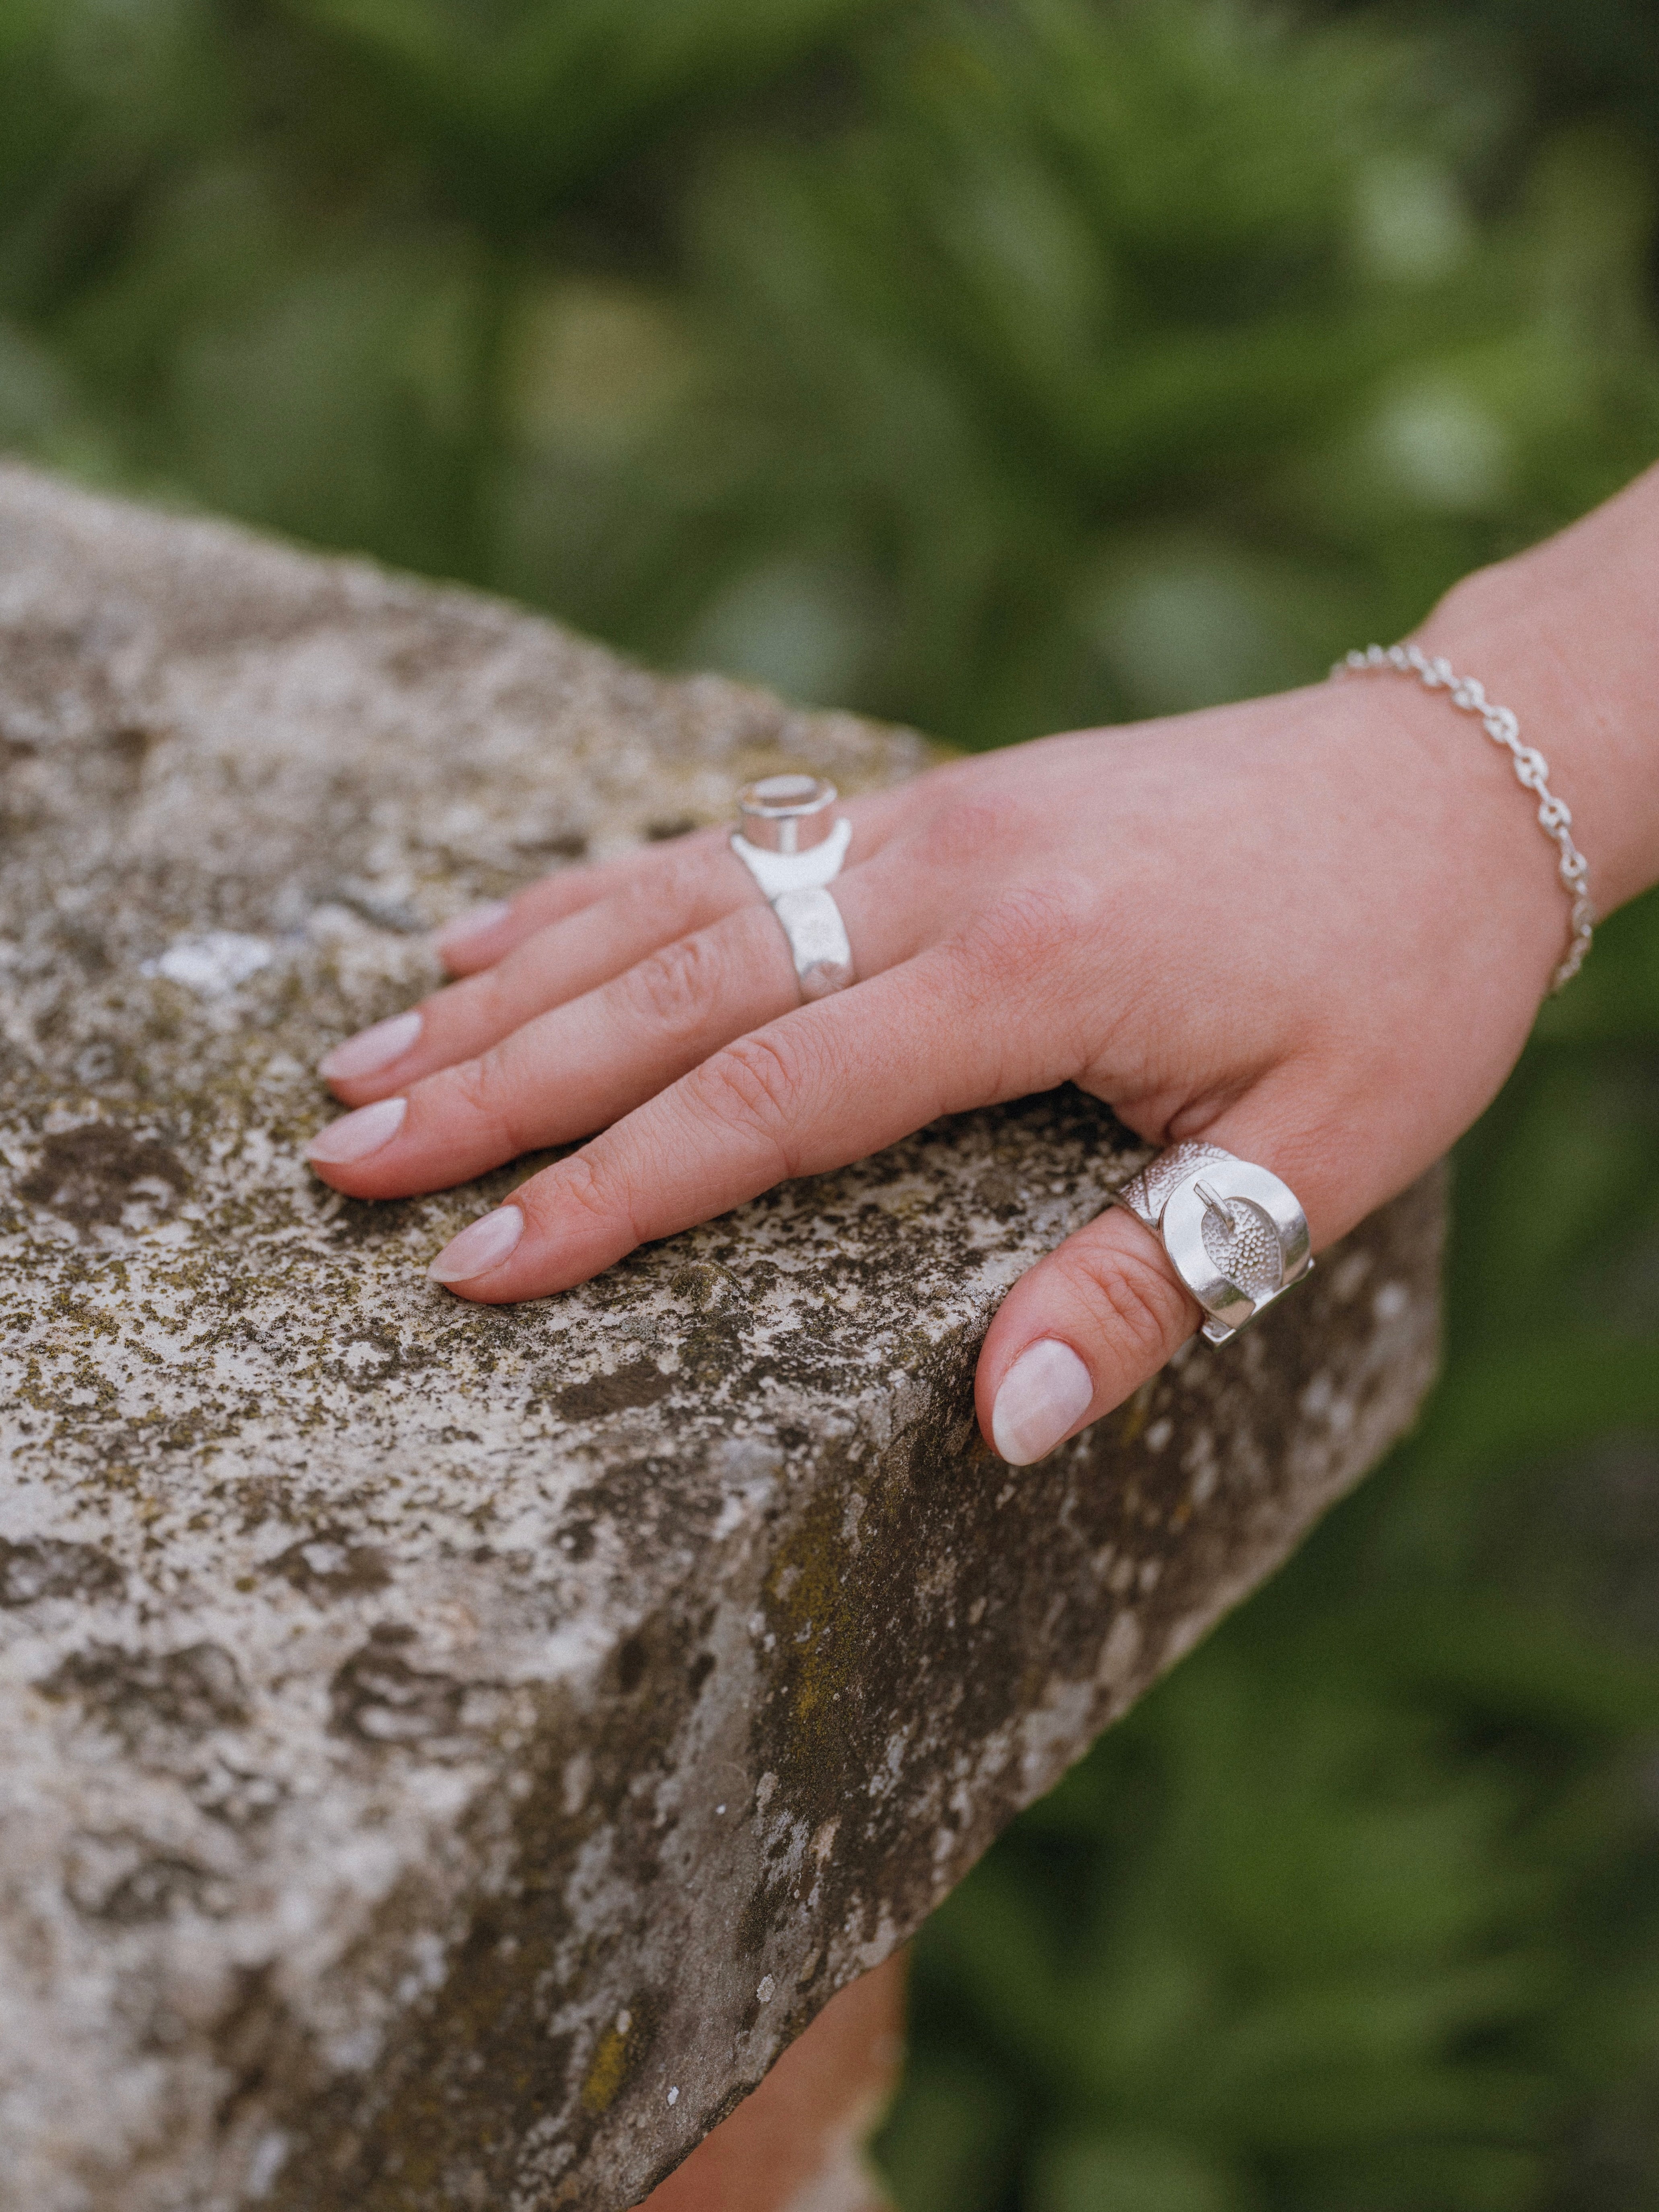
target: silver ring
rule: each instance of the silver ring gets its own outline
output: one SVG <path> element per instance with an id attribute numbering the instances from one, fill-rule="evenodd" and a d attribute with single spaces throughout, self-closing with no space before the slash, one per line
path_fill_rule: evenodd
<path id="1" fill-rule="evenodd" d="M 741 827 L 731 836 L 731 848 L 749 871 L 778 919 L 789 947 L 803 1000 L 811 1001 L 846 988 L 855 980 L 851 946 L 839 908 L 827 887 L 841 870 L 852 832 L 851 821 L 833 812 L 838 796 L 835 787 L 823 779 L 804 775 L 778 775 L 749 784 L 738 793 Z"/>
<path id="2" fill-rule="evenodd" d="M 1212 1344 L 1224 1343 L 1313 1269 L 1306 1214 L 1289 1187 L 1270 1171 L 1203 1141 L 1185 1141 L 1164 1151 L 1144 1170 L 1114 1194 L 1112 1199 L 1159 1238 L 1176 1273 L 1206 1314 L 1201 1333 Z"/>

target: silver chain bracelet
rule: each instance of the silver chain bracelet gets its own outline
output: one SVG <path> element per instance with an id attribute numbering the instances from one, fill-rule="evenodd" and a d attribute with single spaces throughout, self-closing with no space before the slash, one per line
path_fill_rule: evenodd
<path id="1" fill-rule="evenodd" d="M 1396 645 L 1385 648 L 1375 644 L 1350 653 L 1330 671 L 1333 679 L 1344 674 L 1387 669 L 1416 676 L 1427 690 L 1446 691 L 1452 706 L 1480 717 L 1487 737 L 1509 750 L 1516 779 L 1538 798 L 1537 823 L 1559 849 L 1558 873 L 1571 903 L 1570 936 L 1566 952 L 1557 968 L 1551 984 L 1551 994 L 1559 992 L 1577 973 L 1589 949 L 1596 915 L 1588 896 L 1588 864 L 1571 836 L 1571 810 L 1548 790 L 1548 763 L 1540 751 L 1520 743 L 1518 719 L 1511 709 L 1491 702 L 1477 678 L 1458 677 L 1444 657 L 1427 658 L 1416 645 Z"/>

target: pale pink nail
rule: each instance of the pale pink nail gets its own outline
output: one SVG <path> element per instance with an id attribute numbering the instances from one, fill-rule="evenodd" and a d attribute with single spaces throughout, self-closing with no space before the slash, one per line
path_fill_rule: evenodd
<path id="1" fill-rule="evenodd" d="M 327 1079 L 350 1079 L 373 1075 L 405 1054 L 417 1041 L 422 1028 L 422 1014 L 416 1009 L 380 1022 L 349 1037 L 327 1053 L 318 1064 L 318 1072 Z"/>
<path id="2" fill-rule="evenodd" d="M 434 933 L 434 946 L 441 957 L 447 958 L 453 953 L 465 953 L 474 943 L 491 932 L 511 912 L 507 902 L 490 901 L 466 911 L 443 926 Z"/>
<path id="3" fill-rule="evenodd" d="M 428 1271 L 430 1279 L 441 1283 L 467 1281 L 489 1272 L 503 1261 L 518 1244 L 526 1222 L 521 1209 L 505 1204 L 475 1220 L 456 1236 L 433 1261 Z"/>
<path id="4" fill-rule="evenodd" d="M 305 1148 L 307 1160 L 326 1164 L 343 1164 L 363 1159 L 389 1142 L 402 1126 L 407 1109 L 407 1099 L 400 1097 L 377 1102 L 342 1116 L 319 1132 Z"/>
<path id="5" fill-rule="evenodd" d="M 1014 1465 L 1030 1465 L 1052 1450 L 1086 1412 L 1093 1396 L 1093 1384 L 1087 1368 L 1072 1347 L 1057 1340 L 1042 1340 L 1025 1349 L 1006 1375 L 993 1403 L 992 1429 L 995 1448 L 1003 1459 Z"/>

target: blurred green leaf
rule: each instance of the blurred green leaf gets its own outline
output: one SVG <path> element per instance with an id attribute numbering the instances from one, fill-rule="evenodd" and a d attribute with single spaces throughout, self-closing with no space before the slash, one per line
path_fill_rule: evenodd
<path id="1" fill-rule="evenodd" d="M 1178 2140 L 1166 2142 L 1138 2141 L 1104 2135 L 1085 2135 L 1057 2140 L 1047 2147 L 1035 2166 L 1027 2201 L 1033 2212 L 1249 2212 L 1257 2201 L 1255 2193 Z"/>
<path id="2" fill-rule="evenodd" d="M 641 653 L 718 665 L 980 745 L 1313 681 L 1349 645 L 1403 632 L 1455 579 L 1582 513 L 1659 453 L 1654 214 L 1659 204 L 1659 30 L 1630 0 L 0 0 L 0 443 L 81 473 L 520 594 Z M 1458 1158 L 1444 1381 L 1415 1436 L 1285 1570 L 1014 1828 L 936 1916 L 917 1947 L 912 2069 L 878 2148 L 906 2212 L 1651 2212 L 1659 2182 L 1659 892 L 1618 915 Z"/>
<path id="3" fill-rule="evenodd" d="M 912 2062 L 903 2098 L 884 2123 L 875 2144 L 883 2170 L 908 2212 L 985 2212 L 1000 2201 L 1012 2166 L 1018 2126 L 1015 2100 L 1009 2085 L 994 2069 L 982 2063 L 923 2054 Z"/>
<path id="4" fill-rule="evenodd" d="M 625 8 L 611 0 L 288 0 L 296 15 L 361 54 L 414 131 L 478 167 L 495 185 L 495 207 L 541 207 L 589 177 L 596 166 L 624 156 L 643 133 L 671 127 L 704 104 L 763 83 L 893 0 L 634 0 Z"/>

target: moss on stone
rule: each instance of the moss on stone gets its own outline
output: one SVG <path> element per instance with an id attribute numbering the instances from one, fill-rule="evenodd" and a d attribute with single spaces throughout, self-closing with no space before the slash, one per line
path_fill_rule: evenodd
<path id="1" fill-rule="evenodd" d="M 630 2202 L 696 2143 L 838 1985 L 886 1953 L 1092 1735 L 1261 1572 L 1407 1419 L 1433 1360 L 1436 1194 L 1403 1200 L 1239 1347 L 1188 1358 L 1043 1467 L 1011 1475 L 973 1431 L 970 1372 L 989 1312 L 1016 1273 L 1097 1209 L 1141 1155 L 1103 1109 L 1073 1092 L 956 1119 L 843 1172 L 781 1188 L 560 1298 L 501 1310 L 461 1306 L 423 1278 L 430 1252 L 536 1164 L 520 1162 L 464 1190 L 374 1208 L 324 1192 L 297 1156 L 329 1105 L 310 1071 L 328 1042 L 431 986 L 422 926 L 573 853 L 624 850 L 668 819 L 718 820 L 738 781 L 792 758 L 856 787 L 920 767 L 921 741 L 707 678 L 667 684 L 513 610 L 0 474 L 0 726 L 29 686 L 28 799 L 0 890 L 9 1041 L 0 1054 L 0 1849 L 11 1885 L 0 1918 L 0 2066 L 10 2089 L 3 2212 L 162 2212 L 242 2203 L 256 2173 L 269 2212 L 426 2212 Z"/>

